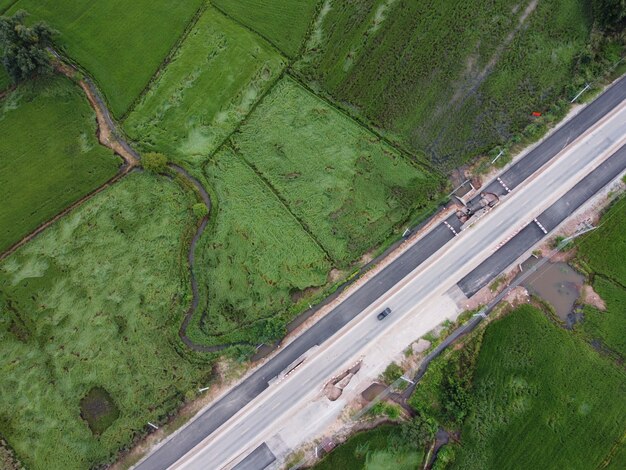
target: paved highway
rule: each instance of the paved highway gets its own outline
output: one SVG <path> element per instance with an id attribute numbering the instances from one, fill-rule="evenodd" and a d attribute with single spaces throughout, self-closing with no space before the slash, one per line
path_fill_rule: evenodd
<path id="1" fill-rule="evenodd" d="M 305 390 L 317 391 L 322 383 L 374 337 L 385 331 L 372 315 L 379 306 L 375 301 L 385 293 L 394 296 L 388 301 L 395 313 L 383 328 L 396 321 L 428 297 L 441 294 L 481 261 L 480 257 L 495 250 L 495 244 L 521 228 L 516 226 L 522 221 L 528 222 L 529 212 L 539 215 L 549 201 L 574 186 L 580 177 L 592 170 L 599 157 L 598 150 L 625 133 L 617 119 L 597 134 L 592 144 L 587 143 L 584 151 L 574 152 L 565 159 L 561 158 L 529 184 L 520 186 L 523 178 L 552 159 L 556 153 L 596 123 L 626 97 L 626 80 L 622 80 L 508 171 L 501 176 L 514 191 L 502 204 L 474 228 L 462 233 L 456 243 L 447 244 L 455 236 L 443 223 L 437 226 L 410 249 L 372 279 L 238 386 L 200 415 L 179 433 L 137 465 L 141 469 L 162 469 L 172 465 L 223 424 L 228 423 L 206 443 L 202 443 L 202 452 L 192 452 L 181 463 L 187 462 L 191 468 L 218 468 L 245 449 L 249 453 L 262 443 L 263 432 L 271 422 L 286 412 L 300 399 L 305 399 Z M 322 345 L 294 374 L 299 380 L 290 379 L 268 388 L 268 381 L 275 377 L 298 357 L 315 345 Z M 246 413 L 246 423 L 230 419 L 256 397 L 253 410 Z M 348 329 L 332 336 L 364 311 L 368 313 L 349 325 L 350 341 L 340 341 Z M 491 192 L 501 193 L 498 182 L 487 186 Z M 405 277 L 411 273 L 410 287 L 402 289 Z M 626 122 L 623 112 L 621 122 Z M 412 273 L 420 265 L 420 271 Z"/>

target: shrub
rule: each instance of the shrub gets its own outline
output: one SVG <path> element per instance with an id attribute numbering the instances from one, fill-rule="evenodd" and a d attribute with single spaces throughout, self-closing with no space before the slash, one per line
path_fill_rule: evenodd
<path id="1" fill-rule="evenodd" d="M 151 152 L 143 155 L 141 159 L 142 167 L 147 171 L 154 173 L 161 173 L 166 170 L 168 161 L 166 156 L 162 154 L 158 153 Z"/>
<path id="2" fill-rule="evenodd" d="M 192 210 L 195 216 L 199 219 L 201 219 L 208 215 L 209 211 L 207 207 L 204 203 L 200 202 L 193 205 Z"/>
<path id="3" fill-rule="evenodd" d="M 381 377 L 384 382 L 388 384 L 391 384 L 397 380 L 403 375 L 404 371 L 399 365 L 393 362 L 387 366 Z"/>

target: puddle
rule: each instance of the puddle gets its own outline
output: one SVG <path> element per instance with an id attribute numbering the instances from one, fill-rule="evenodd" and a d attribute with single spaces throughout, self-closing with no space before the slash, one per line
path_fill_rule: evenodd
<path id="1" fill-rule="evenodd" d="M 362 397 L 369 402 L 375 398 L 387 388 L 385 385 L 378 383 L 373 383 L 366 389 L 361 393 Z"/>
<path id="2" fill-rule="evenodd" d="M 573 308 L 576 301 L 579 298 L 585 278 L 566 263 L 558 262 L 560 263 L 547 263 L 542 266 L 523 283 L 524 287 L 531 293 L 540 297 L 552 305 L 558 317 L 566 323 L 570 329 L 577 320 L 577 316 L 573 313 Z"/>

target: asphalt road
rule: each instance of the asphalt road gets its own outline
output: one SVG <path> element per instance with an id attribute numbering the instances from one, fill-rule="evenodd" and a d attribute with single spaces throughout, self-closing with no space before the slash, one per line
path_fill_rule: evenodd
<path id="1" fill-rule="evenodd" d="M 592 196 L 623 172 L 626 167 L 626 146 L 623 146 L 614 154 L 580 182 L 553 205 L 536 218 L 549 234 L 554 229 Z M 537 223 L 533 221 L 504 245 L 495 253 L 460 281 L 458 285 L 467 297 L 471 297 L 479 290 L 485 286 L 509 266 L 518 259 L 519 255 L 525 252 L 546 236 Z"/>
<path id="2" fill-rule="evenodd" d="M 141 470 L 168 468 L 231 418 L 247 404 L 268 388 L 268 381 L 275 377 L 293 361 L 315 345 L 323 345 L 333 335 L 369 307 L 378 299 L 448 243 L 455 236 L 447 226 L 439 224 L 405 253 L 362 286 L 336 308 L 285 348 L 272 359 L 253 373 L 244 381 L 136 466 Z M 534 150 L 500 177 L 514 190 L 527 176 L 550 160 L 563 148 L 579 136 L 626 97 L 626 79 L 622 79 Z M 458 249 L 449 250 L 459 255 L 446 264 L 448 271 L 441 271 L 401 301 L 394 308 L 394 321 L 402 316 L 395 311 L 412 308 L 423 297 L 439 291 L 453 273 L 458 272 L 458 266 L 464 265 L 481 244 L 488 244 L 506 228 L 517 223 L 530 206 L 525 202 L 517 213 L 496 225 L 481 223 L 464 238 L 475 240 L 475 247 L 464 243 L 460 253 Z M 308 380 L 290 392 L 298 396 L 307 388 L 336 370 L 338 365 L 353 355 L 355 350 L 366 345 L 369 340 L 382 332 L 378 324 L 367 320 L 360 323 L 369 325 L 368 331 L 352 342 L 348 350 L 340 351 Z M 232 441 L 234 446 L 241 446 L 242 438 L 253 444 L 266 425 L 259 421 L 256 426 L 251 426 L 238 430 L 237 439 Z M 213 465 L 217 462 L 205 456 L 199 464 L 199 468 L 219 468 Z M 487 186 L 487 191 L 502 195 L 504 189 L 496 182 Z M 561 186 L 559 174 L 545 187 L 551 189 Z M 490 232 L 482 241 L 476 239 L 476 234 L 482 234 L 488 225 Z M 220 455 L 227 455 L 231 447 L 220 447 Z M 287 380 L 283 389 L 289 389 L 294 380 Z M 270 412 L 277 416 L 282 410 L 273 407 Z M 291 401 L 277 401 L 278 405 L 288 406 Z M 568 168 L 559 167 L 565 175 Z M 576 168 L 569 162 L 565 167 Z M 317 364 L 313 361 L 303 367 Z M 506 214 L 499 209 L 497 214 Z"/>
<path id="3" fill-rule="evenodd" d="M 315 351 L 288 379 L 273 385 L 227 424 L 181 460 L 175 468 L 222 468 L 236 462 L 278 431 L 281 421 L 289 416 L 299 405 L 315 399 L 324 383 L 332 376 L 348 368 L 376 338 L 381 337 L 392 326 L 399 325 L 410 316 L 435 316 L 439 313 L 426 310 L 422 306 L 456 286 L 457 281 L 491 255 L 503 241 L 511 237 L 540 214 L 559 200 L 589 173 L 600 175 L 599 181 L 611 174 L 601 165 L 597 173 L 593 171 L 601 161 L 615 152 L 618 139 L 626 141 L 626 107 L 587 140 L 572 148 L 528 182 L 509 195 L 497 208 L 470 230 L 465 231 L 455 240 L 396 285 L 383 298 L 365 307 L 362 315 Z M 393 313 L 382 322 L 376 320 L 376 312 L 387 306 L 393 309 Z M 575 195 L 572 200 L 580 200 L 587 192 L 574 191 Z"/>

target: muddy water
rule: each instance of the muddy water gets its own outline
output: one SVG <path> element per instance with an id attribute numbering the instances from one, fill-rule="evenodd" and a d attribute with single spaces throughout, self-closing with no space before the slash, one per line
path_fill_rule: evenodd
<path id="1" fill-rule="evenodd" d="M 584 281 L 584 276 L 578 273 L 566 263 L 546 263 L 528 278 L 523 284 L 531 294 L 537 295 L 552 305 L 560 318 L 570 326 L 573 319 L 572 313 L 575 302 L 579 298 Z"/>

